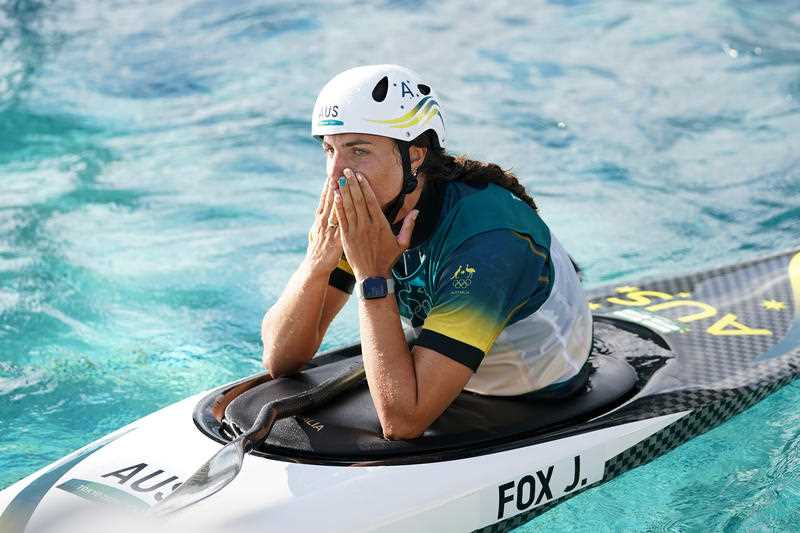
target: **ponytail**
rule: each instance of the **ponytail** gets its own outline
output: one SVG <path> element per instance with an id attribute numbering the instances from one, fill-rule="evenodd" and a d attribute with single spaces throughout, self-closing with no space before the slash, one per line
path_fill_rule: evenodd
<path id="1" fill-rule="evenodd" d="M 539 210 L 534 200 L 527 192 L 516 176 L 493 163 L 487 163 L 466 158 L 465 156 L 453 156 L 445 152 L 432 137 L 432 130 L 428 130 L 410 143 L 413 145 L 427 148 L 427 152 L 424 162 L 418 169 L 430 182 L 460 181 L 470 185 L 482 186 L 491 183 L 496 184 L 511 192 L 535 211 Z"/>
<path id="2" fill-rule="evenodd" d="M 528 193 L 515 175 L 495 164 L 469 159 L 464 156 L 453 156 L 447 153 L 440 147 L 432 130 L 428 130 L 409 144 L 427 148 L 425 160 L 418 169 L 429 182 L 438 182 L 459 181 L 471 185 L 483 186 L 492 183 L 498 185 L 511 192 L 517 197 L 538 213 L 538 207 L 535 201 Z M 577 274 L 581 277 L 581 268 L 570 254 L 569 258 Z"/>

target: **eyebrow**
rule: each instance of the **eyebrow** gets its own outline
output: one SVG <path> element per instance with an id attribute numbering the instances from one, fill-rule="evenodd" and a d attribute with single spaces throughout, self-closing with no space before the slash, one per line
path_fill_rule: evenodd
<path id="1" fill-rule="evenodd" d="M 370 145 L 374 144 L 369 141 L 360 139 L 358 139 L 344 144 L 345 147 L 351 147 L 353 146 L 366 144 Z M 323 145 L 327 145 L 330 146 L 330 144 L 324 141 L 323 140 Z"/>

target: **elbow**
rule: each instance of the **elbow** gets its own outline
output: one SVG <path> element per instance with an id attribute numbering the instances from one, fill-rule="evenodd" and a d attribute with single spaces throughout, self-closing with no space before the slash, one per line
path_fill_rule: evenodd
<path id="1" fill-rule="evenodd" d="M 269 333 L 269 310 L 263 317 L 261 325 L 261 339 L 263 348 L 262 351 L 262 366 L 268 371 L 270 371 L 271 364 L 270 357 L 271 352 L 268 331 Z"/>
<path id="2" fill-rule="evenodd" d="M 388 440 L 410 440 L 415 439 L 422 435 L 423 431 L 401 431 L 388 430 L 384 429 L 384 438 Z"/>
<path id="3" fill-rule="evenodd" d="M 262 365 L 269 374 L 274 378 L 280 377 L 288 373 L 284 367 L 286 362 L 282 362 L 279 356 L 279 351 L 275 345 L 270 331 L 269 320 L 270 314 L 268 311 L 262 320 L 261 331 L 261 339 L 263 347 L 261 361 Z"/>
<path id="4" fill-rule="evenodd" d="M 266 369 L 273 378 L 284 376 L 297 372 L 312 358 L 316 350 L 311 346 L 296 342 L 290 343 L 280 341 L 272 332 L 269 322 L 270 312 L 268 312 L 262 321 L 261 338 L 263 349 L 261 359 L 262 366 Z"/>
<path id="5" fill-rule="evenodd" d="M 262 365 L 273 379 L 290 375 L 295 373 L 302 369 L 305 364 L 305 360 L 298 360 L 290 358 L 278 351 L 269 349 L 266 344 L 262 356 Z"/>
<path id="6" fill-rule="evenodd" d="M 270 356 L 266 349 L 264 349 L 261 362 L 266 371 L 270 372 L 273 377 L 277 377 L 273 369 L 273 365 L 271 361 Z"/>
<path id="7" fill-rule="evenodd" d="M 277 378 L 287 374 L 286 370 L 281 363 L 280 359 L 266 337 L 262 336 L 263 348 L 261 360 L 261 364 L 265 369 L 273 378 Z"/>
<path id="8" fill-rule="evenodd" d="M 283 361 L 265 348 L 262 357 L 262 365 L 273 379 L 288 375 L 297 370 L 299 368 L 287 366 L 287 361 Z"/>
<path id="9" fill-rule="evenodd" d="M 419 437 L 424 433 L 427 428 L 427 424 L 423 425 L 412 417 L 404 416 L 386 416 L 381 418 L 381 424 L 383 431 L 384 437 L 389 440 L 411 440 Z"/>
<path id="10" fill-rule="evenodd" d="M 263 367 L 274 377 L 278 377 L 276 374 L 277 365 L 275 364 L 273 351 L 271 348 L 271 344 L 266 333 L 266 328 L 262 325 L 262 347 L 263 345 L 261 361 Z"/>

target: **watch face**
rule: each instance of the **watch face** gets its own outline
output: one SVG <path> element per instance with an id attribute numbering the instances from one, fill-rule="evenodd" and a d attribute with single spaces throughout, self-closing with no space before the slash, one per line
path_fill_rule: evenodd
<path id="1" fill-rule="evenodd" d="M 366 299 L 382 298 L 388 294 L 386 280 L 381 277 L 370 277 L 363 280 L 361 287 L 363 296 Z"/>

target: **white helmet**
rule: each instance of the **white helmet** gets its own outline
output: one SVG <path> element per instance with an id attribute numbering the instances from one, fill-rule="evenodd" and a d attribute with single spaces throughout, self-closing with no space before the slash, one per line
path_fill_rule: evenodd
<path id="1" fill-rule="evenodd" d="M 338 74 L 325 85 L 317 98 L 312 115 L 312 135 L 318 137 L 342 133 L 363 133 L 383 136 L 403 141 L 411 141 L 427 130 L 434 130 L 439 145 L 444 149 L 446 141 L 444 118 L 436 94 L 430 86 L 424 83 L 420 76 L 409 69 L 397 65 L 385 64 L 363 66 L 350 69 Z"/>

